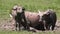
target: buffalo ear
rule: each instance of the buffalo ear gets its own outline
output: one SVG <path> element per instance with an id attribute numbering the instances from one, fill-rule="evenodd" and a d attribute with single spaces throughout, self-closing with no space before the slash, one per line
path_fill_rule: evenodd
<path id="1" fill-rule="evenodd" d="M 22 10 L 24 11 L 25 9 L 23 6 Z"/>
<path id="2" fill-rule="evenodd" d="M 45 14 L 48 16 L 51 14 L 49 13 Z"/>

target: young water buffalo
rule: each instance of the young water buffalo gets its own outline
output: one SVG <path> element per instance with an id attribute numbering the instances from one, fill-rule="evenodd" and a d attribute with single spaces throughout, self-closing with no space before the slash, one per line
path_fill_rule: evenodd
<path id="1" fill-rule="evenodd" d="M 18 5 L 14 6 L 12 9 L 12 13 L 11 11 L 10 16 L 14 21 L 15 19 L 16 27 L 16 31 L 18 26 L 19 28 L 20 31 L 20 26 L 23 25 L 25 29 L 29 29 L 28 24 L 27 26 L 27 22 L 25 18 L 25 13 L 24 10 L 26 9 Z"/>
<path id="2" fill-rule="evenodd" d="M 48 10 L 45 12 L 44 13 L 41 19 L 45 24 L 44 28 L 45 26 L 47 30 L 50 30 L 50 27 L 53 31 L 57 20 L 57 18 L 56 13 L 52 10 L 48 9 L 50 10 Z"/>

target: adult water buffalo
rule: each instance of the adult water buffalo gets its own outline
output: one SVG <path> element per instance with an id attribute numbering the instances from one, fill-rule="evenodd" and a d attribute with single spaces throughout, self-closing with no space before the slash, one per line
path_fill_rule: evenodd
<path id="1" fill-rule="evenodd" d="M 25 13 L 24 10 L 26 9 L 18 5 L 15 5 L 12 9 L 12 13 L 11 11 L 10 16 L 14 21 L 15 19 L 16 27 L 16 31 L 18 26 L 20 31 L 20 29 L 21 23 L 23 25 L 25 29 L 29 29 L 28 24 L 27 26 L 27 22 L 25 18 Z"/>
<path id="2" fill-rule="evenodd" d="M 44 30 L 44 26 L 42 22 L 39 22 L 40 18 L 39 13 L 31 12 L 25 11 L 25 16 L 30 27 L 32 27 L 38 30 Z M 40 14 L 42 14 L 41 12 Z"/>
<path id="3" fill-rule="evenodd" d="M 50 27 L 53 31 L 57 20 L 57 18 L 56 13 L 52 10 L 49 9 L 45 12 L 44 13 L 42 16 L 41 21 L 43 21 L 45 25 L 44 28 L 45 26 L 47 30 L 50 30 Z"/>

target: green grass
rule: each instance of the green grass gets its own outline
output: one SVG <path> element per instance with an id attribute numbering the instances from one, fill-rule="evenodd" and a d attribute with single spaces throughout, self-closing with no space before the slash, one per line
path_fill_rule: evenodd
<path id="1" fill-rule="evenodd" d="M 10 12 L 12 7 L 16 4 L 18 4 L 26 8 L 26 10 L 34 11 L 37 12 L 37 10 L 44 10 L 49 9 L 49 8 L 54 10 L 56 12 L 58 20 L 59 18 L 60 20 L 59 16 L 60 18 L 60 0 L 0 0 L 0 22 L 2 22 L 4 20 L 9 19 L 9 12 Z M 20 34 L 18 33 L 22 34 L 20 33 L 25 34 L 32 34 L 32 32 L 23 31 L 19 32 L 11 31 L 12 32 L 8 31 L 0 31 L 1 34 Z M 35 34 L 54 34 L 54 32 L 47 32 L 45 33 L 40 32 Z M 57 34 L 59 34 L 59 32 L 55 32 Z"/>
<path id="2" fill-rule="evenodd" d="M 22 31 L 0 31 L 0 34 L 60 34 L 59 31 L 44 31 L 38 32 L 34 32 Z"/>
<path id="3" fill-rule="evenodd" d="M 36 13 L 38 9 L 41 10 L 45 10 L 50 8 L 56 11 L 57 17 L 60 17 L 60 1 L 59 3 L 60 0 L 0 0 L 0 18 L 5 18 L 9 18 L 9 13 L 12 7 L 16 4 L 18 4 L 26 8 L 26 10 L 35 11 Z M 4 16 L 5 16 L 6 17 L 4 17 Z"/>

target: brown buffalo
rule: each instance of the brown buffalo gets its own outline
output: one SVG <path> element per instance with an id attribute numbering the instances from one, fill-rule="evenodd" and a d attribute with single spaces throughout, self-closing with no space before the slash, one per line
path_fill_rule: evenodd
<path id="1" fill-rule="evenodd" d="M 39 30 L 44 30 L 44 23 L 39 21 L 40 19 L 40 14 L 42 14 L 42 11 L 41 13 L 31 12 L 25 11 L 25 16 L 27 20 L 27 22 L 29 25 L 29 26 Z"/>
<path id="2" fill-rule="evenodd" d="M 40 16 L 39 17 L 38 13 L 26 12 L 25 13 L 26 19 L 30 22 L 31 26 L 36 26 L 36 24 L 38 24 Z"/>

